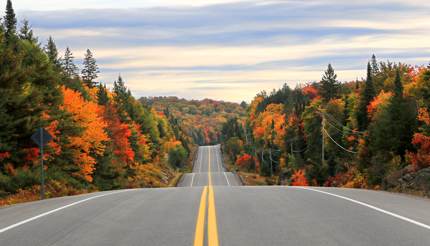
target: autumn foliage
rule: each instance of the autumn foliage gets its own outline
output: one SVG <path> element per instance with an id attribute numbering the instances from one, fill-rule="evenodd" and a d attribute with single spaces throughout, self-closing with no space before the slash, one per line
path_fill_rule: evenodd
<path id="1" fill-rule="evenodd" d="M 65 147 L 76 150 L 73 157 L 75 164 L 81 168 L 77 174 L 83 177 L 90 182 L 93 180 L 92 175 L 95 169 L 96 161 L 96 157 L 103 154 L 105 147 L 104 142 L 108 140 L 108 136 L 105 131 L 107 124 L 103 118 L 103 108 L 94 102 L 84 100 L 80 93 L 63 87 L 62 91 L 64 96 L 64 102 L 63 106 L 64 110 L 70 113 L 74 122 L 78 123 L 82 129 L 81 133 L 77 136 L 73 136 L 69 138 L 70 143 Z"/>
<path id="2" fill-rule="evenodd" d="M 418 119 L 424 124 L 422 128 L 423 132 L 415 133 L 413 137 L 412 142 L 418 149 L 416 153 L 410 152 L 408 155 L 412 164 L 416 170 L 430 166 L 430 135 L 426 135 L 430 133 L 430 118 L 428 110 L 425 108 L 420 108 L 419 113 Z"/>
<path id="3" fill-rule="evenodd" d="M 426 173 L 430 165 L 430 118 L 429 114 L 430 104 L 430 66 L 413 66 L 403 63 L 379 62 L 373 56 L 367 66 L 367 77 L 361 80 L 346 82 L 340 81 L 330 64 L 319 81 L 298 85 L 293 89 L 286 85 L 269 93 L 265 91 L 260 92 L 249 105 L 247 118 L 225 122 L 223 136 L 225 149 L 232 161 L 239 167 L 244 166 L 251 158 L 255 164 L 251 169 L 256 176 L 264 177 L 267 184 L 285 184 L 300 185 L 341 186 L 359 188 L 383 188 L 401 190 L 406 189 L 422 189 L 410 178 L 419 177 L 421 172 Z M 425 194 L 430 194 L 428 189 Z"/>
<path id="4" fill-rule="evenodd" d="M 367 109 L 369 117 L 370 118 L 374 117 L 373 116 L 377 111 L 379 106 L 384 105 L 386 104 L 393 95 L 393 94 L 394 93 L 381 91 L 379 95 L 374 98 L 368 106 Z"/>
<path id="5" fill-rule="evenodd" d="M 306 177 L 305 175 L 305 171 L 303 170 L 298 170 L 292 175 L 291 180 L 291 185 L 294 186 L 308 186 L 308 182 Z"/>
<path id="6" fill-rule="evenodd" d="M 7 38 L 4 34 L 4 29 L 0 27 L 0 75 L 0 173 L 0 205 L 38 199 L 41 173 L 40 161 L 43 157 L 47 197 L 78 194 L 90 191 L 105 190 L 133 187 L 156 187 L 167 186 L 177 170 L 188 164 L 188 154 L 194 146 L 186 135 L 178 125 L 178 120 L 154 109 L 149 105 L 144 105 L 134 98 L 120 76 L 110 89 L 103 83 L 98 80 L 98 67 L 89 49 L 85 55 L 82 74 L 77 74 L 78 70 L 73 60 L 74 56 L 68 47 L 61 58 L 52 37 L 44 48 L 35 37 L 16 33 L 16 27 L 9 26 L 12 31 Z M 41 126 L 53 137 L 45 147 L 42 158 L 38 147 L 31 139 L 32 134 Z M 213 129 L 209 128 L 204 134 L 207 139 L 218 137 Z M 14 18 L 13 10 L 9 9 L 8 13 L 10 18 Z"/>
<path id="7" fill-rule="evenodd" d="M 252 156 L 248 154 L 244 154 L 236 160 L 236 165 L 240 168 L 244 168 L 248 169 L 252 167 L 253 163 L 253 158 Z"/>

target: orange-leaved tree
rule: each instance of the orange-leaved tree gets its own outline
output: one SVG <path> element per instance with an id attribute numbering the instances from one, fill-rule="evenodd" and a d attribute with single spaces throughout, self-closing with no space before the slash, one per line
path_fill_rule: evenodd
<path id="1" fill-rule="evenodd" d="M 430 114 L 426 108 L 421 108 L 419 111 L 419 115 L 418 117 L 419 121 L 423 122 L 423 126 L 421 128 L 421 132 L 415 133 L 413 137 L 412 142 L 418 149 L 416 153 L 408 153 L 408 157 L 410 158 L 410 161 L 416 170 L 430 166 Z"/>
<path id="2" fill-rule="evenodd" d="M 75 175 L 84 179 L 91 183 L 93 179 L 92 175 L 94 171 L 96 162 L 95 157 L 103 154 L 105 147 L 104 142 L 109 139 L 105 131 L 107 124 L 102 116 L 103 111 L 103 107 L 102 107 L 96 103 L 90 101 L 86 101 L 79 92 L 63 87 L 62 90 L 64 97 L 64 101 L 63 106 L 66 111 L 72 114 L 72 118 L 82 129 L 81 133 L 77 136 L 71 136 L 69 140 L 70 142 L 67 147 L 74 150 L 74 164 L 79 167 L 79 171 L 75 173 Z"/>
<path id="3" fill-rule="evenodd" d="M 235 164 L 240 168 L 248 169 L 248 170 L 252 168 L 254 161 L 252 156 L 248 154 L 244 154 L 237 159 Z"/>
<path id="4" fill-rule="evenodd" d="M 291 185 L 294 186 L 308 186 L 308 182 L 306 177 L 305 175 L 305 171 L 303 170 L 298 170 L 292 175 L 291 180 Z"/>

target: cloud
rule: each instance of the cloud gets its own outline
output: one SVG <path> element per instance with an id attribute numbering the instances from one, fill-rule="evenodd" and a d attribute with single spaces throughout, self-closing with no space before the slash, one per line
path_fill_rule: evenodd
<path id="1" fill-rule="evenodd" d="M 44 1 L 15 0 L 19 17 L 28 18 L 43 41 L 51 34 L 61 49 L 70 46 L 77 57 L 81 57 L 87 47 L 93 50 L 101 68 L 103 81 L 110 83 L 121 73 L 136 96 L 174 93 L 179 96 L 194 98 L 214 97 L 220 99 L 239 101 L 243 98 L 250 100 L 257 92 L 281 86 L 286 81 L 293 87 L 297 83 L 318 80 L 328 63 L 333 63 L 340 79 L 345 81 L 364 76 L 365 64 L 373 52 L 380 58 L 422 64 L 430 60 L 430 4 L 422 1 L 378 0 L 347 1 L 327 0 L 294 0 L 272 1 L 254 0 L 234 1 L 218 0 L 192 1 L 159 0 L 141 1 L 134 0 L 116 1 L 75 1 L 68 3 L 50 0 Z"/>

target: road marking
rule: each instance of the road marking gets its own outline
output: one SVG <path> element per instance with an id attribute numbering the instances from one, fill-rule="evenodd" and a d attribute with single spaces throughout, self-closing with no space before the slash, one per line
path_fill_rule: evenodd
<path id="1" fill-rule="evenodd" d="M 203 156 L 202 158 L 202 153 L 201 148 L 203 147 L 199 147 L 198 152 L 198 156 L 199 154 L 198 160 L 200 163 L 198 172 L 201 172 L 202 166 L 202 162 L 203 162 L 202 160 Z"/>
<path id="2" fill-rule="evenodd" d="M 377 211 L 391 216 L 396 218 L 416 225 L 426 229 L 430 230 L 430 225 L 425 224 L 406 217 L 385 210 L 374 206 L 367 203 L 363 202 L 350 198 L 332 193 L 319 190 L 311 188 L 303 187 L 295 187 L 293 188 L 308 190 L 336 197 L 345 200 L 364 206 Z"/>
<path id="3" fill-rule="evenodd" d="M 209 186 L 209 196 L 208 201 L 209 199 L 208 210 L 208 246 L 217 246 L 219 245 L 218 234 L 217 222 L 216 215 L 215 200 L 213 188 L 212 186 Z"/>
<path id="4" fill-rule="evenodd" d="M 218 172 L 221 172 L 220 167 L 220 165 L 219 158 L 220 160 L 219 156 L 218 149 L 215 149 L 216 157 L 217 162 Z"/>
<path id="5" fill-rule="evenodd" d="M 207 198 L 208 188 L 209 187 L 205 186 L 202 192 L 197 220 L 195 232 L 194 245 L 195 246 L 203 246 L 204 242 L 204 234 L 205 230 L 204 229 L 205 225 L 206 209 L 206 204 Z"/>
<path id="6" fill-rule="evenodd" d="M 208 180 L 209 186 L 208 207 L 208 246 L 217 246 L 219 245 L 218 234 L 217 221 L 216 216 L 215 199 L 211 176 L 211 149 L 214 149 L 212 148 L 208 148 Z"/>
<path id="7" fill-rule="evenodd" d="M 231 186 L 226 174 L 226 172 L 224 172 L 224 175 L 227 182 L 228 186 Z"/>
<path id="8" fill-rule="evenodd" d="M 208 212 L 207 213 L 208 220 L 207 227 L 207 240 L 208 246 L 219 246 L 218 233 L 216 214 L 215 199 L 211 176 L 211 148 L 207 146 L 208 159 L 208 186 L 205 187 L 202 193 L 197 221 L 196 226 L 194 242 L 194 246 L 203 246 L 204 242 L 205 230 L 206 206 L 206 203 L 208 203 L 207 208 Z"/>
<path id="9" fill-rule="evenodd" d="M 192 175 L 192 177 L 190 187 L 193 187 L 194 180 L 195 174 L 194 172 Z"/>
<path id="10" fill-rule="evenodd" d="M 0 234 L 30 222 L 46 216 L 54 213 L 67 208 L 86 202 L 94 199 L 116 194 L 128 191 L 131 191 L 129 190 L 120 190 L 122 191 L 118 191 L 99 195 L 90 197 L 82 200 L 77 201 L 67 205 L 54 209 L 44 213 L 38 215 L 19 222 L 11 225 L 4 228 L 0 229 Z"/>
<path id="11" fill-rule="evenodd" d="M 221 171 L 225 171 L 226 170 L 223 164 L 223 160 L 221 151 L 222 150 L 218 149 L 218 152 L 220 160 Z"/>
<path id="12" fill-rule="evenodd" d="M 211 186 L 212 186 L 211 173 L 211 156 L 209 148 L 208 149 L 208 185 Z"/>

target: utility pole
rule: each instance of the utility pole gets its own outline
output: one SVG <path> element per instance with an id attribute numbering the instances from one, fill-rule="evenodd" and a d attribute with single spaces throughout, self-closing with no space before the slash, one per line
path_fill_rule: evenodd
<path id="1" fill-rule="evenodd" d="M 273 149 L 269 148 L 269 152 L 270 162 L 270 169 L 271 177 L 273 177 L 273 171 L 272 156 L 272 150 Z"/>
<path id="2" fill-rule="evenodd" d="M 324 137 L 325 123 L 325 119 L 323 115 L 321 113 L 322 119 L 322 127 L 321 131 L 322 137 L 322 146 L 321 151 L 322 149 L 321 157 L 321 161 L 323 167 L 325 160 L 325 154 Z"/>
<path id="3" fill-rule="evenodd" d="M 261 154 L 261 160 L 260 171 L 261 173 L 261 167 L 263 166 L 264 160 L 264 146 L 263 146 Z"/>
<path id="4" fill-rule="evenodd" d="M 248 146 L 249 143 L 248 142 L 247 127 L 246 123 L 243 124 L 244 130 L 246 143 Z"/>
<path id="5" fill-rule="evenodd" d="M 294 151 L 293 153 L 293 142 L 291 142 L 290 147 L 291 151 L 291 155 L 293 155 Z"/>

